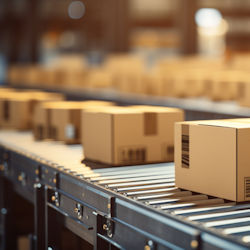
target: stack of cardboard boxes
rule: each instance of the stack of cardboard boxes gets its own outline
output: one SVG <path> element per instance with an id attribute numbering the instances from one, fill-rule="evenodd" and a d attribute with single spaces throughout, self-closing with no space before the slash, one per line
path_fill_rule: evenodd
<path id="1" fill-rule="evenodd" d="M 37 104 L 41 102 L 51 101 L 62 100 L 64 99 L 63 95 L 59 94 L 47 93 L 43 92 L 31 91 L 15 92 L 17 91 L 4 91 L 4 93 L 0 91 L 0 127 L 5 128 L 25 130 L 32 128 L 32 117 L 34 109 Z"/>
<path id="2" fill-rule="evenodd" d="M 80 143 L 81 135 L 81 114 L 82 110 L 83 110 L 95 107 L 101 107 L 113 105 L 114 104 L 110 102 L 100 101 L 81 101 L 77 102 L 69 101 L 63 101 L 59 102 L 49 102 L 38 105 L 35 109 L 33 119 L 33 134 L 35 139 L 38 140 L 50 139 L 58 141 L 62 141 L 68 144 Z"/>

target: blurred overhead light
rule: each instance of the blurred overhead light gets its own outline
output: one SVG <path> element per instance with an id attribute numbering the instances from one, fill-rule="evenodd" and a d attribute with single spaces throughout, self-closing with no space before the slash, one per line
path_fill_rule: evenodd
<path id="1" fill-rule="evenodd" d="M 83 2 L 79 1 L 72 1 L 69 5 L 68 10 L 68 14 L 70 18 L 75 19 L 79 19 L 83 17 L 85 13 L 85 4 L 84 6 Z"/>
<path id="2" fill-rule="evenodd" d="M 210 8 L 203 8 L 201 9 L 200 9 L 196 12 L 195 17 L 196 24 L 200 27 L 207 28 L 214 28 L 220 25 L 220 24 L 222 20 L 222 16 L 220 12 L 216 9 Z"/>

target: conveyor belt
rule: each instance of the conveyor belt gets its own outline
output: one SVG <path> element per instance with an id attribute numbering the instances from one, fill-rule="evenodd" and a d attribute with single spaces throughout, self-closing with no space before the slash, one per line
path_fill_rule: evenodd
<path id="1" fill-rule="evenodd" d="M 212 232 L 216 232 L 223 237 L 229 236 L 236 240 L 245 243 L 250 243 L 250 203 L 244 203 L 238 204 L 218 198 L 180 189 L 175 187 L 174 168 L 174 163 L 168 163 L 134 166 L 92 169 L 80 163 L 83 157 L 81 145 L 68 146 L 58 142 L 34 142 L 30 132 L 1 131 L 0 134 L 0 144 L 12 149 L 16 151 L 20 151 L 28 156 L 41 158 L 59 166 L 63 166 L 65 172 L 72 173 L 80 177 L 106 189 L 113 191 L 143 204 L 176 216 L 201 227 Z"/>

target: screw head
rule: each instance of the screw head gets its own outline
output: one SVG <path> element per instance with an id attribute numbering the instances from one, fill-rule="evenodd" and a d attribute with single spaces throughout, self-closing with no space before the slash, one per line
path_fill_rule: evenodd
<path id="1" fill-rule="evenodd" d="M 1 214 L 6 215 L 7 213 L 7 209 L 6 208 L 2 208 L 1 210 Z"/>
<path id="2" fill-rule="evenodd" d="M 152 240 L 149 240 L 147 244 L 148 244 L 149 247 L 153 247 L 154 244 Z"/>
<path id="3" fill-rule="evenodd" d="M 190 244 L 192 248 L 197 248 L 199 244 L 197 240 L 192 240 Z"/>
<path id="4" fill-rule="evenodd" d="M 109 238 L 112 238 L 113 234 L 112 234 L 111 230 L 108 230 L 107 235 Z"/>
<path id="5" fill-rule="evenodd" d="M 41 188 L 43 186 L 39 183 L 35 183 L 34 186 L 34 188 Z"/>

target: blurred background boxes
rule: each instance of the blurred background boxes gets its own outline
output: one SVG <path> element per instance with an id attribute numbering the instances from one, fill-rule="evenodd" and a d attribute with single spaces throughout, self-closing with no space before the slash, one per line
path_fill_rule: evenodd
<path id="1" fill-rule="evenodd" d="M 57 102 L 47 102 L 36 106 L 33 117 L 33 134 L 35 139 L 38 140 L 49 139 L 57 141 L 62 141 L 68 144 L 73 144 L 80 143 L 81 137 L 81 132 L 82 122 L 81 115 L 82 111 L 89 108 L 109 106 L 114 104 L 110 102 L 100 101 L 59 101 Z"/>
<path id="2" fill-rule="evenodd" d="M 11 92 L 6 93 L 0 97 L 0 125 L 2 128 L 21 129 L 32 129 L 32 117 L 35 106 L 40 102 L 50 101 L 57 100 L 63 100 L 63 95 L 43 92 L 36 92 L 32 91 L 28 92 Z"/>

